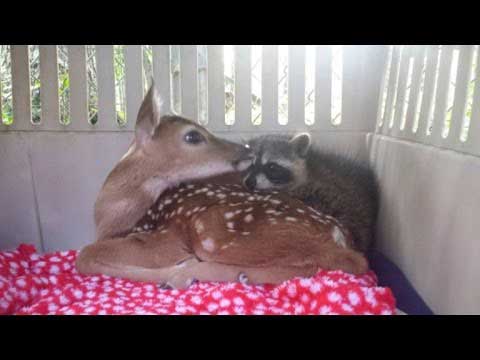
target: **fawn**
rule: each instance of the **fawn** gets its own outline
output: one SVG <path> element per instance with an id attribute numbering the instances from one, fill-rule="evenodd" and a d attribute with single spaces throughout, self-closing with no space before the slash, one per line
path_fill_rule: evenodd
<path id="1" fill-rule="evenodd" d="M 299 201 L 279 193 L 248 192 L 242 188 L 240 176 L 230 172 L 242 170 L 251 163 L 251 151 L 243 146 L 216 138 L 201 126 L 181 117 L 162 115 L 158 96 L 153 85 L 140 108 L 135 131 L 135 139 L 129 151 L 108 176 L 95 204 L 95 217 L 97 229 L 97 241 L 81 250 L 77 262 L 77 269 L 84 274 L 102 273 L 134 280 L 167 283 L 176 288 L 188 287 L 194 280 L 207 281 L 238 281 L 253 283 L 279 283 L 296 276 L 313 276 L 320 268 L 344 270 L 353 273 L 362 273 L 368 269 L 368 264 L 362 255 L 351 249 L 352 238 L 349 232 L 333 218 L 317 212 Z"/>

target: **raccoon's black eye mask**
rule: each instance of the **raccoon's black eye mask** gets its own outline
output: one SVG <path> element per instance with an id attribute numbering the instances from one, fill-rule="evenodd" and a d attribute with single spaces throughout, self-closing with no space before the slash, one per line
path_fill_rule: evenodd
<path id="1" fill-rule="evenodd" d="M 287 169 L 275 163 L 271 162 L 266 164 L 263 167 L 263 171 L 268 179 L 273 183 L 278 184 L 284 184 L 290 182 L 292 178 L 292 176 L 291 172 Z"/>

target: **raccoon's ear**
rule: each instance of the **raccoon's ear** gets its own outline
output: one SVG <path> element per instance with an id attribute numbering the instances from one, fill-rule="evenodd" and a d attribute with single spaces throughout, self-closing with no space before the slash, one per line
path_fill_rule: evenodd
<path id="1" fill-rule="evenodd" d="M 299 133 L 294 136 L 289 142 L 293 147 L 295 152 L 301 157 L 305 157 L 310 147 L 311 143 L 311 137 L 309 133 Z"/>

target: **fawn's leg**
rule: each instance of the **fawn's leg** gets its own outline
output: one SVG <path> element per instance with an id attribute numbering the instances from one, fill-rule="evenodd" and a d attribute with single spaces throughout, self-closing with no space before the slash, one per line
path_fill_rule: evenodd
<path id="1" fill-rule="evenodd" d="M 77 270 L 83 274 L 103 274 L 111 276 L 125 278 L 136 281 L 144 281 L 162 283 L 168 283 L 172 288 L 187 288 L 194 280 L 218 282 L 230 282 L 241 281 L 243 275 L 247 277 L 246 282 L 255 284 L 268 283 L 276 284 L 297 276 L 310 276 L 314 274 L 316 269 L 271 267 L 267 268 L 258 268 L 224 264 L 212 262 L 202 262 L 187 250 L 182 240 L 183 232 L 176 228 L 171 228 L 166 234 L 148 233 L 131 234 L 124 238 L 118 238 L 106 240 L 89 245 L 82 250 L 77 259 Z"/>
<path id="2" fill-rule="evenodd" d="M 127 278 L 133 280 L 141 281 L 166 282 L 178 270 L 177 265 L 194 256 L 185 244 L 185 234 L 180 227 L 173 225 L 164 233 L 157 232 L 147 233 L 134 233 L 122 238 L 116 238 L 100 241 L 85 247 L 80 253 L 76 262 L 78 271 L 83 274 L 103 274 L 111 276 Z"/>
<path id="3" fill-rule="evenodd" d="M 172 287 L 179 288 L 187 287 L 192 283 L 194 279 L 199 281 L 226 282 L 240 282 L 250 284 L 279 284 L 295 277 L 310 277 L 316 274 L 318 269 L 314 267 L 250 267 L 235 265 L 230 265 L 213 262 L 203 262 L 196 259 L 187 261 L 187 265 L 170 278 L 169 283 Z"/>
<path id="4" fill-rule="evenodd" d="M 171 287 L 180 289 L 188 287 L 195 280 L 217 282 L 242 282 L 250 284 L 279 284 L 295 277 L 310 277 L 316 274 L 319 268 L 312 266 L 299 267 L 277 266 L 258 267 L 222 264 L 217 262 L 201 261 L 188 251 L 187 251 L 181 241 L 177 241 L 179 233 L 171 231 L 171 235 L 160 239 L 154 234 L 142 234 L 146 239 L 139 238 L 133 234 L 121 239 L 115 239 L 98 242 L 88 246 L 81 251 L 77 260 L 77 268 L 81 274 L 103 274 L 111 276 L 125 278 L 136 281 L 143 281 L 154 282 L 163 284 L 168 283 Z"/>
<path id="5" fill-rule="evenodd" d="M 188 287 L 194 279 L 200 281 L 229 282 L 233 282 L 237 281 L 250 284 L 278 284 L 296 277 L 313 277 L 320 269 L 329 270 L 341 270 L 353 274 L 364 274 L 368 269 L 368 263 L 363 255 L 351 249 L 346 249 L 327 245 L 324 250 L 324 254 L 318 254 L 317 265 L 307 264 L 302 266 L 272 265 L 261 266 L 241 265 L 228 265 L 213 261 L 200 261 L 197 257 L 185 262 L 184 267 L 177 267 L 175 272 L 169 280 L 169 282 L 173 287 L 180 288 Z"/>
<path id="6" fill-rule="evenodd" d="M 168 283 L 171 287 L 180 288 L 188 287 L 195 279 L 203 281 L 220 281 L 229 282 L 238 281 L 243 268 L 237 266 L 212 263 L 205 263 L 198 260 L 185 243 L 186 236 L 183 227 L 172 224 L 166 233 L 157 232 L 147 233 L 135 233 L 122 238 L 116 238 L 99 241 L 84 248 L 80 253 L 76 262 L 77 269 L 82 274 L 103 274 L 111 276 L 125 278 L 136 281 L 142 281 L 155 282 L 163 284 Z"/>

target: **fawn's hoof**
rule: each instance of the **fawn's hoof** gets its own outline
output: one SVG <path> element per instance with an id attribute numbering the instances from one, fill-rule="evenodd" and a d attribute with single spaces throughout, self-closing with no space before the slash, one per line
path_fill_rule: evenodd
<path id="1" fill-rule="evenodd" d="M 188 279 L 186 284 L 187 286 L 188 287 L 189 287 L 199 282 L 200 281 L 194 278 L 190 279 Z"/>
<path id="2" fill-rule="evenodd" d="M 164 290 L 171 290 L 175 289 L 175 287 L 169 283 L 167 281 L 166 283 L 162 283 L 157 285 L 158 288 Z"/>
<path id="3" fill-rule="evenodd" d="M 244 273 L 240 273 L 238 277 L 238 281 L 243 284 L 247 284 L 248 282 L 248 278 L 246 274 Z"/>

